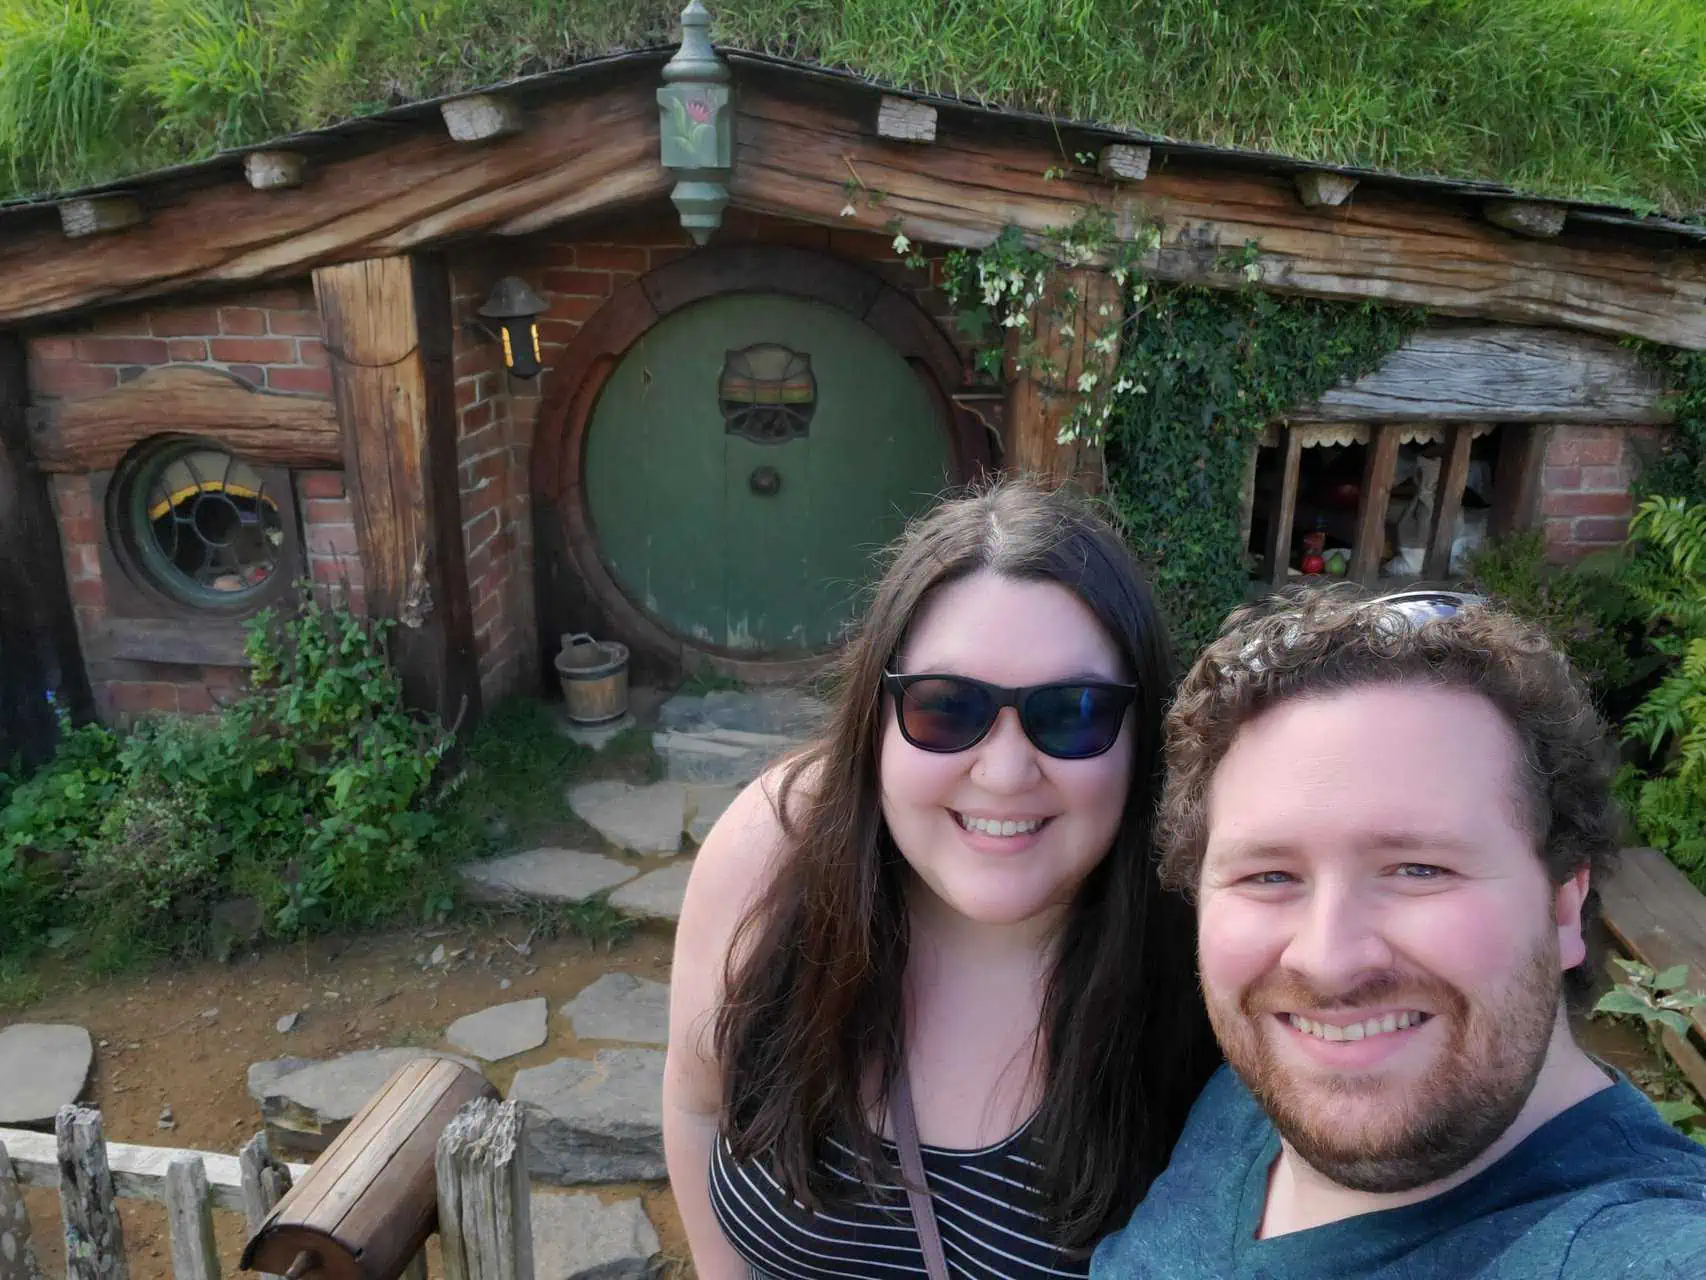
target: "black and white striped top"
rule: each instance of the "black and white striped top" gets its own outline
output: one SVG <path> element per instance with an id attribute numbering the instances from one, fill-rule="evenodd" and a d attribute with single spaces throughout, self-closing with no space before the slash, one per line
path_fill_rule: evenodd
<path id="1" fill-rule="evenodd" d="M 844 1144 L 829 1142 L 828 1170 L 847 1186 L 847 1197 L 825 1204 L 823 1212 L 813 1213 L 787 1195 L 761 1162 L 736 1163 L 725 1140 L 713 1147 L 710 1176 L 711 1206 L 726 1236 L 750 1267 L 753 1280 L 925 1280 L 927 1274 L 903 1186 L 878 1183 L 876 1199 L 855 1176 L 854 1154 Z M 1073 1257 L 1050 1241 L 1037 1182 L 1041 1167 L 1031 1158 L 1026 1126 L 996 1145 L 971 1151 L 922 1146 L 921 1152 L 950 1272 L 958 1280 L 1041 1280 L 1045 1277 L 1088 1277 L 1089 1256 Z M 892 1143 L 882 1143 L 888 1159 L 898 1165 L 898 1153 Z"/>

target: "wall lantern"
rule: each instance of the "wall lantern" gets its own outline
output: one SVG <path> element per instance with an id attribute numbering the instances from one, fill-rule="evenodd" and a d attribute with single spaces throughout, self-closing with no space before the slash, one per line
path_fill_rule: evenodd
<path id="1" fill-rule="evenodd" d="M 476 313 L 499 323 L 496 332 L 487 327 L 487 332 L 501 341 L 505 368 L 519 378 L 533 378 L 541 372 L 542 362 L 537 316 L 547 309 L 547 303 L 520 278 L 509 275 L 495 284 L 486 303 Z"/>
<path id="2" fill-rule="evenodd" d="M 679 212 L 681 223 L 697 244 L 704 244 L 718 225 L 729 199 L 727 180 L 732 164 L 731 95 L 728 66 L 716 55 L 709 38 L 710 15 L 699 0 L 692 0 L 681 15 L 681 46 L 663 69 L 664 86 L 659 89 L 661 165 L 678 175 L 671 197 Z"/>

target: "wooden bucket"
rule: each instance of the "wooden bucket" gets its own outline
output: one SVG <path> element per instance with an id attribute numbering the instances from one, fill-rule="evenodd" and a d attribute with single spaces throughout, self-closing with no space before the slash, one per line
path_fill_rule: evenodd
<path id="1" fill-rule="evenodd" d="M 629 650 L 618 642 L 598 642 L 586 633 L 564 634 L 562 648 L 555 661 L 570 720 L 580 724 L 600 724 L 621 718 L 628 710 L 628 670 Z"/>

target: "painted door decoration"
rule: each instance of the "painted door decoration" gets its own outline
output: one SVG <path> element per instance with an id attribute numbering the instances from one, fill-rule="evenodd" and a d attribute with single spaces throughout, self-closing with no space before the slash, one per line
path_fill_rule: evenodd
<path id="1" fill-rule="evenodd" d="M 601 394 L 586 437 L 585 496 L 603 562 L 628 597 L 667 628 L 700 645 L 755 658 L 800 656 L 839 642 L 876 570 L 874 554 L 950 482 L 951 450 L 929 395 L 915 372 L 874 330 L 841 310 L 816 302 L 765 294 L 716 297 L 675 312 L 653 327 L 616 365 Z"/>

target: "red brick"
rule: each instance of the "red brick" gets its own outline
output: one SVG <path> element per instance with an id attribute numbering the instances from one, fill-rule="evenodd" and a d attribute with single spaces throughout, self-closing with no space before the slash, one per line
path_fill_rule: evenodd
<path id="1" fill-rule="evenodd" d="M 648 260 L 649 268 L 654 269 L 685 256 L 692 251 L 688 246 L 680 245 L 673 245 L 666 247 L 654 247 L 648 250 Z"/>
<path id="2" fill-rule="evenodd" d="M 497 596 L 490 596 L 478 603 L 473 609 L 473 625 L 477 633 L 497 622 L 502 612 L 502 602 Z"/>
<path id="3" fill-rule="evenodd" d="M 1631 478 L 1626 468 L 1620 465 L 1606 465 L 1581 467 L 1581 488 L 1590 491 L 1603 491 L 1615 489 L 1627 490 Z"/>
<path id="4" fill-rule="evenodd" d="M 74 544 L 66 546 L 65 555 L 68 571 L 72 580 L 100 579 L 100 560 L 98 548 L 91 540 L 80 540 Z M 62 526 L 61 532 L 63 537 L 65 531 Z M 67 542 L 72 543 L 68 537 Z"/>
<path id="5" fill-rule="evenodd" d="M 1574 521 L 1573 540 L 1578 543 L 1611 544 L 1621 543 L 1627 538 L 1629 520 L 1624 518 L 1581 517 Z"/>
<path id="6" fill-rule="evenodd" d="M 267 314 L 264 310 L 253 307 L 226 307 L 219 310 L 219 332 L 229 335 L 261 335 L 267 333 Z"/>
<path id="7" fill-rule="evenodd" d="M 60 476 L 55 478 L 53 486 L 57 509 L 62 522 L 73 519 L 93 519 L 93 503 L 86 476 Z"/>
<path id="8" fill-rule="evenodd" d="M 341 498 L 311 498 L 305 504 L 305 517 L 310 524 L 353 524 L 353 513 L 351 504 L 347 497 Z"/>
<path id="9" fill-rule="evenodd" d="M 151 327 L 154 335 L 163 338 L 212 335 L 219 332 L 219 313 L 217 308 L 211 307 L 195 308 L 172 308 L 155 311 L 151 316 Z"/>
<path id="10" fill-rule="evenodd" d="M 105 608 L 106 603 L 103 582 L 98 578 L 74 581 L 69 584 L 71 599 L 78 604 Z"/>
<path id="11" fill-rule="evenodd" d="M 1622 455 L 1623 441 L 1612 429 L 1581 429 L 1585 434 L 1560 434 L 1551 443 L 1548 449 L 1546 461 L 1549 466 L 1592 465 L 1607 465 L 1619 463 Z"/>
<path id="12" fill-rule="evenodd" d="M 134 308 L 120 311 L 108 311 L 97 314 L 88 321 L 84 332 L 93 335 L 128 337 L 145 337 L 150 335 L 149 317 L 146 309 Z"/>
<path id="13" fill-rule="evenodd" d="M 597 243 L 583 243 L 574 247 L 574 263 L 577 268 L 599 270 L 611 270 L 631 272 L 645 271 L 648 267 L 647 249 L 635 246 Z"/>
<path id="14" fill-rule="evenodd" d="M 295 342 L 289 339 L 277 338 L 215 338 L 210 344 L 211 357 L 216 361 L 227 363 L 247 362 L 261 364 L 293 364 L 296 360 Z"/>
<path id="15" fill-rule="evenodd" d="M 298 362 L 305 366 L 314 367 L 329 367 L 329 359 L 324 345 L 318 338 L 305 338 L 298 341 L 297 346 Z"/>
<path id="16" fill-rule="evenodd" d="M 212 691 L 206 685 L 179 685 L 177 689 L 177 710 L 183 715 L 203 715 L 212 713 L 217 707 Z"/>
<path id="17" fill-rule="evenodd" d="M 310 471 L 297 474 L 298 491 L 306 498 L 342 498 L 346 495 L 344 474 L 338 471 Z"/>
<path id="18" fill-rule="evenodd" d="M 1545 520 L 1544 529 L 1548 546 L 1556 548 L 1571 543 L 1573 539 L 1574 521 L 1568 517 Z"/>
<path id="19" fill-rule="evenodd" d="M 258 365 L 250 364 L 230 364 L 227 370 L 231 375 L 245 382 L 254 388 L 260 388 L 265 384 L 266 372 L 264 368 Z"/>
<path id="20" fill-rule="evenodd" d="M 316 311 L 273 310 L 268 313 L 268 322 L 270 333 L 277 335 L 320 337 L 322 332 L 320 317 Z"/>
<path id="21" fill-rule="evenodd" d="M 244 305 L 264 310 L 297 311 L 314 309 L 314 298 L 311 286 L 304 285 L 289 285 L 243 294 L 241 300 Z"/>
<path id="22" fill-rule="evenodd" d="M 93 518 L 85 516 L 63 517 L 58 521 L 61 538 L 68 544 L 96 544 L 99 539 L 99 529 Z"/>
<path id="23" fill-rule="evenodd" d="M 326 584 L 342 583 L 352 578 L 351 566 L 348 561 L 329 557 L 311 556 L 312 577 L 315 582 Z"/>
<path id="24" fill-rule="evenodd" d="M 612 276 L 606 272 L 594 272 L 582 270 L 554 269 L 546 272 L 543 281 L 546 292 L 555 294 L 606 297 L 612 292 Z"/>
<path id="25" fill-rule="evenodd" d="M 453 361 L 453 374 L 458 381 L 492 370 L 496 360 L 495 348 L 483 346 L 473 346 L 458 351 Z"/>
<path id="26" fill-rule="evenodd" d="M 273 366 L 266 371 L 267 387 L 282 392 L 313 394 L 329 397 L 333 394 L 332 372 L 326 368 L 302 368 Z"/>
<path id="27" fill-rule="evenodd" d="M 206 341 L 201 339 L 183 338 L 171 340 L 168 344 L 168 358 L 175 362 L 205 362 L 208 358 L 208 349 Z"/>
<path id="28" fill-rule="evenodd" d="M 165 363 L 169 356 L 166 342 L 149 338 L 86 337 L 76 340 L 76 351 L 78 360 L 96 364 L 149 365 Z"/>
<path id="29" fill-rule="evenodd" d="M 309 555 L 314 557 L 339 556 L 359 557 L 359 548 L 353 524 L 320 524 L 308 526 L 305 540 Z"/>
<path id="30" fill-rule="evenodd" d="M 469 377 L 458 380 L 454 385 L 456 407 L 458 411 L 465 411 L 479 402 L 480 380 L 476 377 Z"/>
<path id="31" fill-rule="evenodd" d="M 75 341 L 69 337 L 34 338 L 28 345 L 28 357 L 33 360 L 67 360 L 75 357 Z"/>
<path id="32" fill-rule="evenodd" d="M 828 244 L 830 252 L 839 256 L 857 257 L 869 260 L 892 260 L 896 256 L 893 250 L 893 236 L 860 231 L 837 229 L 829 231 Z"/>
<path id="33" fill-rule="evenodd" d="M 493 423 L 496 415 L 496 403 L 491 400 L 484 400 L 463 410 L 460 417 L 460 433 L 465 436 L 471 436 Z"/>
<path id="34" fill-rule="evenodd" d="M 1546 516 L 1628 516 L 1633 508 L 1630 495 L 1623 491 L 1606 492 L 1552 492 L 1544 495 L 1543 512 Z"/>
<path id="35" fill-rule="evenodd" d="M 498 531 L 500 521 L 496 511 L 488 509 L 470 517 L 464 527 L 464 544 L 470 551 L 478 549 Z"/>

